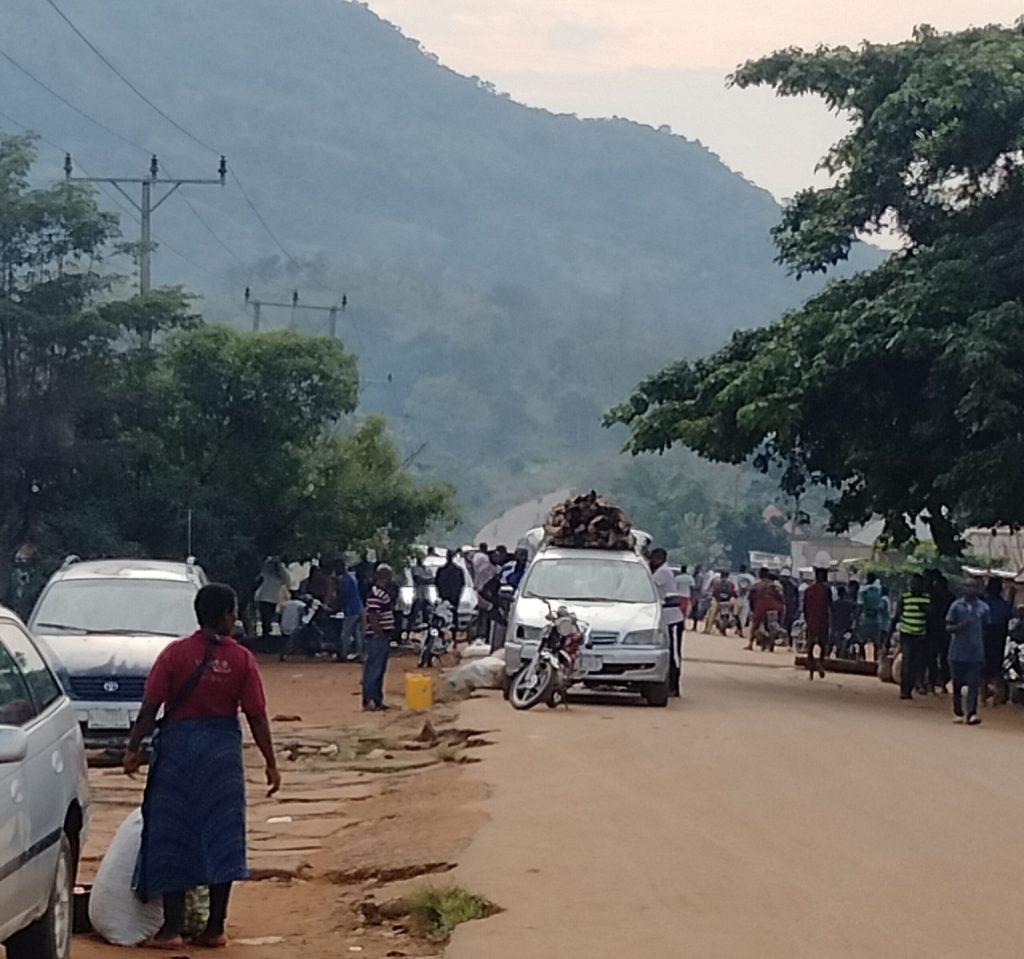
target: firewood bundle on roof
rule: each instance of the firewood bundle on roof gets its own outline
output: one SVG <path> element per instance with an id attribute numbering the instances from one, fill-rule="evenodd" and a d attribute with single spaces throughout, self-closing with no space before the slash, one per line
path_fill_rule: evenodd
<path id="1" fill-rule="evenodd" d="M 632 550 L 635 544 L 630 520 L 622 510 L 592 491 L 564 501 L 553 508 L 545 525 L 545 544 L 558 547 L 621 550 Z"/>

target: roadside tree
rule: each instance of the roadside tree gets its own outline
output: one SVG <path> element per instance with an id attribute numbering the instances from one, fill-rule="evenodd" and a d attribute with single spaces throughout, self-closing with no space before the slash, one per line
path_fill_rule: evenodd
<path id="1" fill-rule="evenodd" d="M 879 514 L 894 545 L 912 539 L 915 517 L 922 516 L 945 554 L 960 550 L 959 530 L 967 523 L 1024 524 L 1024 489 L 1018 480 L 1024 445 L 1019 399 L 1024 389 L 1024 143 L 1024 25 L 943 34 L 922 26 L 908 43 L 803 51 L 792 48 L 742 66 L 732 78 L 738 86 L 771 85 L 782 95 L 816 94 L 852 122 L 851 132 L 831 148 L 822 164 L 835 178 L 831 187 L 802 191 L 789 203 L 774 234 L 781 261 L 797 274 L 827 270 L 846 257 L 859 234 L 894 228 L 903 239 L 903 248 L 874 270 L 833 282 L 819 295 L 766 328 L 738 332 L 724 348 L 704 359 L 680 362 L 645 381 L 607 419 L 630 426 L 629 450 L 636 453 L 683 444 L 712 459 L 779 470 L 784 491 L 797 496 L 811 483 L 829 486 L 831 526 L 837 531 Z"/>

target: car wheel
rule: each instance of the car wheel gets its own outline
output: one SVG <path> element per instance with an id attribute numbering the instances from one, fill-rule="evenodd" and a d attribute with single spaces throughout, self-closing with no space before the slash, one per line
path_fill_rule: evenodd
<path id="1" fill-rule="evenodd" d="M 7 941 L 7 959 L 69 959 L 72 925 L 72 907 L 74 864 L 74 855 L 71 842 L 67 834 L 62 832 L 58 854 L 58 861 L 47 910 L 40 919 Z"/>
<path id="2" fill-rule="evenodd" d="M 652 683 L 645 686 L 642 691 L 642 695 L 649 706 L 656 707 L 667 707 L 669 699 L 669 682 L 667 679 L 661 683 Z"/>

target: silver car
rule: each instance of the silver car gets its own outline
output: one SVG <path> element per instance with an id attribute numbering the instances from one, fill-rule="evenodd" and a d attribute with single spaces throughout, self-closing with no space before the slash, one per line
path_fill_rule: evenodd
<path id="1" fill-rule="evenodd" d="M 577 549 L 547 548 L 539 551 L 527 571 L 511 608 L 505 644 L 507 674 L 511 676 L 536 653 L 549 607 L 566 606 L 590 626 L 589 640 L 582 654 L 582 665 L 586 672 L 584 682 L 587 687 L 622 689 L 641 693 L 650 705 L 666 706 L 669 696 L 669 640 L 655 586 L 645 561 L 637 552 Z"/>
<path id="2" fill-rule="evenodd" d="M 89 797 L 83 741 L 72 704 L 27 631 L 14 614 L 0 606 L 0 942 L 6 945 L 8 959 L 66 959 L 70 952 L 73 884 L 88 821 Z"/>
<path id="3" fill-rule="evenodd" d="M 72 558 L 47 583 L 29 619 L 29 629 L 52 656 L 60 677 L 73 702 L 87 746 L 117 746 L 125 740 L 141 706 L 146 678 L 159 653 L 172 641 L 195 632 L 194 598 L 207 579 L 202 569 L 192 563 L 128 559 L 85 562 Z"/>

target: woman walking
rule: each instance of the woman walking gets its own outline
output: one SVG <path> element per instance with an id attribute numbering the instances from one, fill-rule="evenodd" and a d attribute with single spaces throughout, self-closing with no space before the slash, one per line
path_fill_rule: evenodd
<path id="1" fill-rule="evenodd" d="M 143 703 L 129 740 L 124 759 L 124 771 L 131 777 L 139 770 L 141 742 L 157 728 L 156 717 L 161 705 L 165 712 L 153 741 L 152 756 L 143 804 L 143 835 L 133 885 L 142 899 L 163 896 L 164 925 L 145 947 L 172 950 L 181 950 L 186 891 L 197 886 L 210 887 L 209 923 L 195 944 L 207 947 L 226 946 L 225 923 L 232 882 L 247 877 L 245 818 L 245 782 L 238 709 L 245 713 L 255 741 L 265 761 L 268 796 L 279 790 L 281 781 L 274 754 L 264 692 L 254 655 L 230 637 L 237 615 L 237 597 L 229 586 L 214 583 L 199 590 L 194 603 L 200 630 L 171 644 L 161 653 L 148 676 Z"/>

